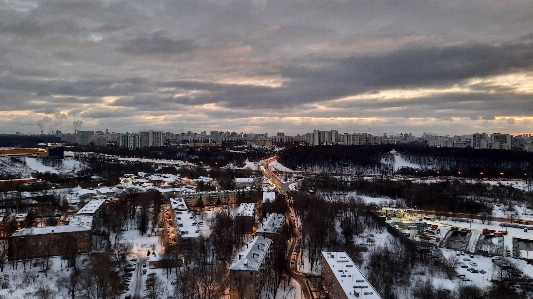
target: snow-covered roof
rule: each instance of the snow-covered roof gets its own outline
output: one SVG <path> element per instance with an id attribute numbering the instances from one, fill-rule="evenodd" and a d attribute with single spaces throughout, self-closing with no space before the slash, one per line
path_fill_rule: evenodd
<path id="1" fill-rule="evenodd" d="M 253 217 L 254 215 L 255 204 L 253 203 L 241 203 L 237 211 L 237 216 L 244 216 Z"/>
<path id="2" fill-rule="evenodd" d="M 282 227 L 285 217 L 281 214 L 273 213 L 269 215 L 269 216 L 261 225 L 261 227 L 257 229 L 256 233 L 275 233 Z"/>
<path id="3" fill-rule="evenodd" d="M 183 198 L 171 198 L 170 201 L 172 210 L 182 210 L 187 211 L 188 209 Z"/>
<path id="4" fill-rule="evenodd" d="M 377 299 L 382 299 L 376 291 L 361 273 L 352 260 L 345 252 L 321 252 L 324 259 L 329 266 L 346 295 L 347 298 L 352 299 L 358 298 Z"/>
<path id="5" fill-rule="evenodd" d="M 95 213 L 106 201 L 105 199 L 96 199 L 92 200 L 88 203 L 81 209 L 75 214 L 77 215 L 91 215 Z"/>
<path id="6" fill-rule="evenodd" d="M 210 177 L 200 176 L 196 179 L 193 180 L 195 181 L 212 182 L 213 180 L 214 179 Z"/>
<path id="7" fill-rule="evenodd" d="M 142 178 L 137 178 L 132 181 L 134 184 L 137 183 L 148 183 L 149 181 L 149 180 Z"/>
<path id="8" fill-rule="evenodd" d="M 103 187 L 98 189 L 95 191 L 99 194 L 115 194 L 115 191 L 108 187 Z"/>
<path id="9" fill-rule="evenodd" d="M 235 183 L 254 183 L 255 179 L 256 178 L 235 178 Z"/>
<path id="10" fill-rule="evenodd" d="M 72 226 L 83 226 L 89 228 L 89 229 L 92 228 L 93 218 L 93 216 L 83 215 L 74 215 L 76 216 L 72 216 L 69 220 L 69 225 Z"/>
<path id="11" fill-rule="evenodd" d="M 153 174 L 155 175 L 150 175 L 148 178 L 153 181 L 155 180 L 158 181 L 163 181 L 172 182 L 178 179 L 179 179 L 179 174 L 178 176 L 169 174 L 164 174 L 158 175 L 160 174 Z"/>
<path id="12" fill-rule="evenodd" d="M 92 194 L 96 195 L 97 193 L 97 191 L 89 189 L 81 189 L 79 190 L 75 193 L 79 196 L 85 195 Z"/>
<path id="13" fill-rule="evenodd" d="M 263 203 L 268 202 L 266 201 L 274 202 L 275 200 L 275 192 L 263 192 Z"/>
<path id="14" fill-rule="evenodd" d="M 38 227 L 24 228 L 16 231 L 13 235 L 14 236 L 38 235 L 41 234 L 50 234 L 54 233 L 58 234 L 60 233 L 75 232 L 87 231 L 91 229 L 83 226 L 71 225 L 67 225 L 65 226 L 52 226 Z"/>
<path id="15" fill-rule="evenodd" d="M 175 219 L 176 227 L 179 232 L 181 238 L 196 238 L 200 237 L 200 233 L 197 222 L 194 218 L 194 216 L 191 212 L 187 211 L 178 211 L 181 213 L 175 213 Z"/>
<path id="16" fill-rule="evenodd" d="M 230 267 L 230 270 L 239 271 L 258 271 L 262 264 L 267 254 L 272 243 L 271 239 L 261 236 L 257 236 L 243 246 L 243 250 L 239 253 L 233 263 Z"/>

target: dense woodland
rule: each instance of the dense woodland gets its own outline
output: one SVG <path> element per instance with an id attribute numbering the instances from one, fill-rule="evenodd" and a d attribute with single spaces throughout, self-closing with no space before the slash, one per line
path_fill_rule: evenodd
<path id="1" fill-rule="evenodd" d="M 323 193 L 312 195 L 302 192 L 291 193 L 296 214 L 301 220 L 302 246 L 301 250 L 308 253 L 307 257 L 312 265 L 317 264 L 322 250 L 333 251 L 345 251 L 359 267 L 366 269 L 368 279 L 384 299 L 407 298 L 425 299 L 430 298 L 459 298 L 463 299 L 500 298 L 526 298 L 516 292 L 512 287 L 513 283 L 523 274 L 515 268 L 502 274 L 502 279 L 495 283 L 494 287 L 486 290 L 470 285 L 460 285 L 456 292 L 443 287 L 433 286 L 428 279 L 433 276 L 442 276 L 454 279 L 459 260 L 455 257 L 448 259 L 444 258 L 438 250 L 434 252 L 419 249 L 407 238 L 389 227 L 367 207 L 361 199 L 351 197 L 330 195 Z M 374 233 L 386 230 L 391 237 L 385 245 L 374 246 Z M 363 239 L 366 243 L 354 242 L 355 238 Z"/>
<path id="2" fill-rule="evenodd" d="M 176 159 L 198 164 L 213 166 L 218 165 L 220 166 L 232 163 L 237 166 L 243 166 L 246 159 L 253 161 L 257 161 L 272 152 L 266 148 L 262 148 L 249 146 L 224 146 L 202 147 L 195 148 L 193 147 L 154 147 L 134 149 L 115 147 L 77 147 L 69 147 L 68 150 L 81 152 L 85 151 L 113 155 L 129 157 L 139 157 L 155 159 Z"/>
<path id="3" fill-rule="evenodd" d="M 61 138 L 54 135 L 32 135 L 28 136 L 20 135 L 13 135 L 9 134 L 7 135 L 0 135 L 0 147 L 34 147 L 40 143 L 53 143 L 60 142 Z"/>
<path id="4" fill-rule="evenodd" d="M 324 172 L 362 174 L 377 173 L 386 175 L 394 173 L 388 162 L 391 158 L 386 154 L 394 149 L 401 154 L 403 158 L 412 163 L 420 165 L 421 169 L 417 172 L 413 169 L 404 169 L 401 173 L 423 176 L 455 176 L 493 178 L 515 178 L 522 179 L 526 176 L 531 177 L 533 170 L 533 153 L 521 151 L 491 150 L 483 150 L 468 148 L 440 148 L 415 145 L 398 145 L 330 146 L 304 146 L 289 148 L 279 154 L 279 162 L 292 169 L 299 170 L 320 170 Z"/>
<path id="5" fill-rule="evenodd" d="M 325 192 L 346 192 L 355 191 L 359 194 L 375 197 L 381 197 L 393 199 L 401 199 L 409 207 L 418 207 L 419 209 L 434 210 L 441 212 L 463 212 L 477 214 L 491 214 L 494 204 L 501 203 L 505 205 L 510 201 L 532 204 L 533 193 L 525 191 L 501 184 L 497 185 L 489 185 L 479 182 L 474 184 L 455 179 L 428 183 L 414 183 L 409 180 L 393 180 L 386 178 L 380 178 L 369 180 L 355 177 L 341 178 L 324 175 L 316 175 L 303 180 L 301 190 L 321 190 Z"/>

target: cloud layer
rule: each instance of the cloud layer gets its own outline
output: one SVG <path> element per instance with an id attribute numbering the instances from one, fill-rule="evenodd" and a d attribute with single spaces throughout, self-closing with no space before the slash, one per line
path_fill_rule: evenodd
<path id="1" fill-rule="evenodd" d="M 395 132 L 462 134 L 477 132 L 531 132 L 533 127 L 533 4 L 529 1 L 371 1 L 103 1 L 40 1 L 6 0 L 0 6 L 0 133 L 52 131 L 57 129 L 68 132 L 76 128 L 127 132 L 149 129 L 177 132 L 184 130 L 200 131 L 221 130 L 297 134 L 319 129 L 336 129 L 342 132 L 370 132 L 376 134 Z"/>

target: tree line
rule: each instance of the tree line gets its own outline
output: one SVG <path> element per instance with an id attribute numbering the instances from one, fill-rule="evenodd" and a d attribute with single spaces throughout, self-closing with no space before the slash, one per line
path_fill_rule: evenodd
<path id="1" fill-rule="evenodd" d="M 442 148 L 404 144 L 394 145 L 362 145 L 344 146 L 340 145 L 328 146 L 303 146 L 288 148 L 278 155 L 279 162 L 294 170 L 313 170 L 326 172 L 364 174 L 368 173 L 393 174 L 390 165 L 392 157 L 387 154 L 394 149 L 401 154 L 403 158 L 410 162 L 421 166 L 418 175 L 423 176 L 453 176 L 495 178 L 514 178 L 523 179 L 528 176 L 532 176 L 533 168 L 533 153 L 522 151 L 495 150 L 464 148 Z M 414 169 L 405 169 L 403 174 L 414 174 Z"/>

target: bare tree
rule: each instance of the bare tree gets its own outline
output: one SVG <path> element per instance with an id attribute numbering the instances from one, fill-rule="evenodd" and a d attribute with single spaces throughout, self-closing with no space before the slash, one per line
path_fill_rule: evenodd
<path id="1" fill-rule="evenodd" d="M 155 276 L 148 277 L 146 281 L 146 287 L 144 297 L 146 299 L 155 299 L 162 298 L 165 292 L 165 284 L 157 275 L 153 275 Z"/>
<path id="2" fill-rule="evenodd" d="M 82 288 L 81 294 L 85 297 L 91 299 L 107 299 L 115 297 L 119 290 L 120 281 L 117 273 L 114 269 L 113 263 L 111 259 L 111 252 L 96 252 L 98 253 L 91 253 L 88 268 L 81 272 L 80 281 Z"/>
<path id="3" fill-rule="evenodd" d="M 38 288 L 35 292 L 34 294 L 35 298 L 42 299 L 51 299 L 55 298 L 55 293 L 49 286 L 44 284 L 40 284 Z"/>
<path id="4" fill-rule="evenodd" d="M 71 299 L 75 299 L 76 298 L 76 294 L 81 291 L 80 277 L 81 271 L 77 268 L 79 267 L 73 267 L 68 276 L 63 276 L 58 279 L 56 283 L 58 287 L 58 289 L 65 289 L 70 297 Z"/>
<path id="5" fill-rule="evenodd" d="M 0 272 L 3 272 L 5 264 L 7 263 L 8 259 L 8 244 L 6 240 L 0 240 Z"/>
<path id="6" fill-rule="evenodd" d="M 449 279 L 451 279 L 455 276 L 457 268 L 458 268 L 460 263 L 460 258 L 455 255 L 453 255 L 449 257 L 444 259 L 442 265 L 443 263 L 443 269 Z"/>

